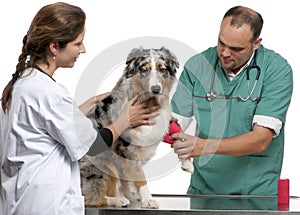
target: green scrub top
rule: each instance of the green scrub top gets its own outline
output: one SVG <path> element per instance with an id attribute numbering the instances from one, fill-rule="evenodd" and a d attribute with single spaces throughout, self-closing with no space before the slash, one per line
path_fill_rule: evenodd
<path id="1" fill-rule="evenodd" d="M 260 45 L 256 52 L 256 63 L 261 69 L 260 76 L 251 97 L 259 96 L 259 100 L 255 101 L 250 100 L 246 101 L 242 101 L 237 99 L 224 99 L 225 98 L 233 98 L 239 96 L 246 98 L 254 85 L 255 79 L 257 75 L 257 69 L 252 69 L 249 71 L 250 79 L 250 85 L 249 89 L 246 77 L 246 68 L 231 81 L 219 64 L 216 47 L 210 48 L 205 51 L 190 58 L 185 65 L 172 100 L 172 107 L 174 112 L 185 117 L 190 117 L 194 116 L 196 121 L 196 131 L 195 135 L 202 138 L 226 138 L 235 136 L 252 131 L 253 125 L 253 119 L 254 115 L 258 115 L 276 118 L 282 122 L 282 127 L 278 136 L 273 138 L 268 148 L 262 153 L 258 153 L 241 156 L 230 156 L 211 154 L 201 156 L 193 159 L 195 170 L 191 177 L 190 185 L 188 189 L 188 194 L 219 194 L 230 195 L 234 194 L 243 195 L 277 195 L 277 180 L 279 179 L 282 166 L 284 146 L 284 128 L 286 117 L 292 94 L 293 86 L 292 70 L 288 62 L 278 54 L 271 50 L 267 49 Z M 207 92 L 211 89 L 212 75 L 215 70 L 215 78 L 213 86 L 213 90 L 217 92 L 218 97 L 223 99 L 217 99 L 211 102 L 205 98 Z M 253 58 L 249 65 L 253 65 Z"/>

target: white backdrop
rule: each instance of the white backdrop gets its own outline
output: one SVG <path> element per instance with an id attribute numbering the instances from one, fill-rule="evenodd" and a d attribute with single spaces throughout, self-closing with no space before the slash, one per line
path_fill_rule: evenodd
<path id="1" fill-rule="evenodd" d="M 288 113 L 286 127 L 286 142 L 282 178 L 290 178 L 291 195 L 300 196 L 300 171 L 297 167 L 300 162 L 297 130 L 300 111 L 295 110 L 300 101 L 299 77 L 300 63 L 296 54 L 299 49 L 299 32 L 297 28 L 300 15 L 296 5 L 297 1 L 291 0 L 281 1 L 275 0 L 271 1 L 251 0 L 212 0 L 208 1 L 190 0 L 185 1 L 173 0 L 153 0 L 149 1 L 133 0 L 121 0 L 99 1 L 89 0 L 83 1 L 75 0 L 66 2 L 75 4 L 83 8 L 87 15 L 85 43 L 87 53 L 81 56 L 73 69 L 58 70 L 55 75 L 55 79 L 66 86 L 79 104 L 84 100 L 94 95 L 87 93 L 84 98 L 76 98 L 75 93 L 82 74 L 93 59 L 103 51 L 125 40 L 147 36 L 164 37 L 176 40 L 199 52 L 210 46 L 216 45 L 220 22 L 225 11 L 234 5 L 243 5 L 251 7 L 261 13 L 265 22 L 262 34 L 263 40 L 262 44 L 266 47 L 275 50 L 287 59 L 294 69 L 294 92 L 291 105 Z M 1 44 L 0 60 L 1 64 L 0 88 L 1 94 L 4 87 L 9 80 L 15 68 L 22 44 L 22 39 L 26 32 L 33 17 L 40 8 L 46 4 L 56 2 L 48 0 L 40 1 L 36 0 L 24 1 L 10 0 L 5 3 L 0 14 L 1 26 L 0 40 Z M 179 164 L 175 162 L 164 174 L 154 176 L 150 175 L 153 167 L 147 169 L 146 173 L 149 180 L 149 189 L 153 193 L 185 194 L 189 181 L 189 174 L 180 170 Z M 111 76 L 109 71 L 100 71 L 104 73 L 98 77 L 91 77 L 102 79 L 103 83 L 98 89 L 98 93 L 109 91 L 119 75 Z M 155 159 L 159 162 L 173 162 L 176 157 L 174 154 L 172 161 L 165 161 L 161 159 L 166 153 L 172 157 L 169 146 L 162 144 Z M 113 71 L 123 64 L 120 62 Z M 193 132 L 193 124 L 188 131 Z M 129 50 L 137 47 L 128 47 Z M 128 56 L 124 54 L 124 60 Z M 112 54 L 111 58 L 116 57 Z M 185 63 L 180 61 L 181 65 Z"/>

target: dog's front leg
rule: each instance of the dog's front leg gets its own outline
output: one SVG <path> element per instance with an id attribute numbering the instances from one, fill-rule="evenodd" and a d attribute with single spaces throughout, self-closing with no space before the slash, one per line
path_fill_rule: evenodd
<path id="1" fill-rule="evenodd" d="M 139 176 L 139 180 L 135 182 L 135 185 L 139 194 L 140 194 L 141 200 L 141 207 L 144 208 L 152 208 L 156 209 L 159 208 L 159 204 L 158 203 L 152 196 L 148 188 L 146 178 L 144 173 L 143 166 L 142 162 L 140 158 L 142 153 L 141 150 L 138 150 L 139 156 L 139 161 L 135 164 L 137 164 L 137 172 Z M 138 149 L 140 149 L 139 147 Z"/>
<path id="2" fill-rule="evenodd" d="M 148 188 L 146 180 L 144 181 L 135 182 L 139 193 L 141 197 L 141 204 L 142 208 L 152 208 L 156 209 L 159 208 L 159 204 L 158 203 L 152 196 Z"/>
<path id="3" fill-rule="evenodd" d="M 182 162 L 181 168 L 185 171 L 191 173 L 195 172 L 194 171 L 194 168 L 193 163 L 191 159 L 181 159 L 181 164 Z"/>

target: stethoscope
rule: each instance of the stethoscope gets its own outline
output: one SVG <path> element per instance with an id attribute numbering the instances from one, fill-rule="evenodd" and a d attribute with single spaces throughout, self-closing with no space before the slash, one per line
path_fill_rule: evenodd
<path id="1" fill-rule="evenodd" d="M 230 100 L 236 99 L 240 100 L 244 102 L 249 100 L 254 101 L 255 101 L 259 100 L 260 96 L 253 98 L 252 95 L 256 87 L 259 77 L 260 77 L 261 69 L 257 64 L 256 61 L 256 53 L 255 51 L 253 59 L 253 63 L 250 67 L 250 64 L 246 69 L 246 76 L 248 87 L 248 95 L 247 97 L 243 97 L 239 95 L 235 97 L 229 97 L 231 98 L 219 96 L 218 95 L 214 90 L 214 86 L 216 69 L 217 64 L 218 64 L 219 59 L 218 57 L 214 66 L 214 72 L 212 73 L 212 77 L 211 82 L 210 89 L 211 90 L 207 91 L 206 96 L 195 96 L 194 94 L 194 97 L 201 98 L 205 98 L 209 101 L 211 102 L 217 99 Z M 250 89 L 250 71 L 252 70 L 256 70 L 257 72 L 254 84 L 251 90 Z"/>

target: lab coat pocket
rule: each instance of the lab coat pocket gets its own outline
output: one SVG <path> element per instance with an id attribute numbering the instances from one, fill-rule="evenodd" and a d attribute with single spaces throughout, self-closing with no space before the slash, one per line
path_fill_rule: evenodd
<path id="1" fill-rule="evenodd" d="M 59 204 L 58 214 L 65 214 L 80 215 L 84 215 L 84 197 L 80 195 L 70 194 L 65 194 L 63 198 L 60 202 Z"/>
<path id="2" fill-rule="evenodd" d="M 79 215 L 81 215 L 79 214 L 84 215 L 84 197 L 79 195 L 70 195 L 70 201 L 73 213 L 77 215 L 77 214 Z"/>

